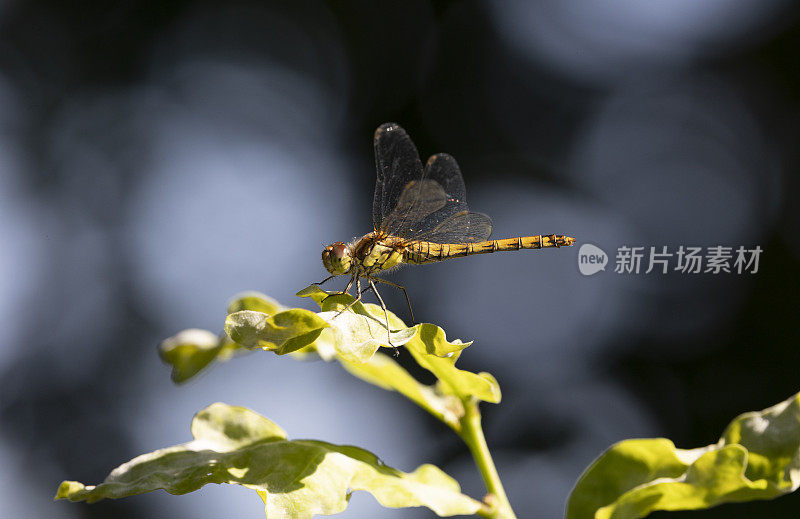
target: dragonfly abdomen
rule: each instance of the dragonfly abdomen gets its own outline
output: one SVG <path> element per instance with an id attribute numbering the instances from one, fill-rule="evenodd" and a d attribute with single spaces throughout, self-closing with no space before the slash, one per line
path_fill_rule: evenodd
<path id="1" fill-rule="evenodd" d="M 574 243 L 574 238 L 562 235 L 551 234 L 526 237 L 519 237 L 470 243 L 442 244 L 422 241 L 409 244 L 405 249 L 403 259 L 404 263 L 419 264 L 444 260 L 449 258 L 506 251 L 513 251 L 523 249 L 536 249 L 553 247 L 568 246 Z"/>

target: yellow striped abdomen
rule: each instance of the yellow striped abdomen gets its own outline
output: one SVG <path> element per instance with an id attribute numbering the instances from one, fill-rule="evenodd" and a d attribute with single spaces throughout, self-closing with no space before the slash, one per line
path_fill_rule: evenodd
<path id="1" fill-rule="evenodd" d="M 537 249 L 553 247 L 570 246 L 575 242 L 574 238 L 557 234 L 526 237 L 520 237 L 471 243 L 442 244 L 429 242 L 414 242 L 406 246 L 403 256 L 403 262 L 413 264 L 420 264 L 444 260 L 450 258 L 503 251 L 511 251 L 523 249 Z"/>

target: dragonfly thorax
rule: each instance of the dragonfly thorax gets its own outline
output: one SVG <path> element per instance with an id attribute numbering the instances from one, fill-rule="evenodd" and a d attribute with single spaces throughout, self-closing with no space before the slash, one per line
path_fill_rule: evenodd
<path id="1" fill-rule="evenodd" d="M 355 264 L 361 273 L 368 275 L 379 271 L 391 269 L 402 262 L 404 246 L 402 240 L 389 236 L 381 236 L 376 233 L 371 233 L 366 235 L 356 242 L 352 249 Z"/>

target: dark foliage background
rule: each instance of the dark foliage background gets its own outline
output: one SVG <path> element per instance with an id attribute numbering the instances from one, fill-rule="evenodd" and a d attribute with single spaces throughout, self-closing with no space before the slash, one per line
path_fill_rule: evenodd
<path id="1" fill-rule="evenodd" d="M 186 327 L 220 329 L 227 299 L 240 290 L 257 289 L 295 306 L 294 292 L 325 276 L 318 257 L 323 244 L 368 232 L 374 175 L 371 134 L 380 123 L 394 120 L 408 129 L 424 156 L 447 150 L 461 163 L 473 209 L 493 215 L 497 237 L 557 232 L 603 248 L 612 258 L 605 272 L 584 278 L 577 270 L 578 249 L 483 256 L 403 270 L 393 277 L 409 288 L 418 318 L 443 325 L 451 336 L 477 340 L 460 362 L 467 368 L 492 371 L 504 387 L 504 404 L 486 409 L 487 435 L 519 517 L 558 517 L 580 471 L 609 444 L 628 437 L 667 436 L 686 449 L 715 442 L 726 423 L 740 412 L 765 408 L 798 391 L 799 321 L 798 103 L 800 99 L 800 22 L 792 2 L 754 0 L 646 2 L 576 1 L 402 2 L 14 2 L 0 3 L 0 311 L 4 317 L 0 332 L 0 500 L 6 517 L 264 517 L 257 497 L 244 489 L 213 487 L 182 498 L 159 494 L 87 506 L 49 501 L 62 478 L 98 483 L 110 469 L 137 454 L 187 440 L 192 412 L 216 400 L 248 406 L 280 423 L 292 435 L 367 447 L 405 471 L 425 461 L 437 462 L 478 498 L 484 492 L 463 446 L 445 429 L 399 399 L 350 378 L 334 366 L 260 355 L 218 366 L 186 386 L 174 387 L 154 351 L 159 340 Z M 614 252 L 621 246 L 760 246 L 765 250 L 756 274 L 618 274 L 613 271 Z M 788 496 L 771 502 L 724 506 L 708 512 L 656 514 L 652 517 L 712 518 L 797 517 L 800 497 Z M 367 495 L 356 495 L 344 517 L 430 517 L 430 512 L 382 510 Z M 384 290 L 392 307 L 404 315 L 402 296 Z"/>

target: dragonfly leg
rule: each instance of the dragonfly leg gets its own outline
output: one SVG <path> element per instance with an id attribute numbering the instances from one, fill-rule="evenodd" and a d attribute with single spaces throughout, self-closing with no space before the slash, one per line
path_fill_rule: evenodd
<path id="1" fill-rule="evenodd" d="M 372 280 L 386 284 L 402 290 L 405 296 L 410 313 L 412 324 L 413 325 L 417 324 L 414 318 L 413 310 L 410 301 L 408 294 L 404 286 L 398 284 L 384 279 L 378 278 L 371 278 Z"/>
<path id="2" fill-rule="evenodd" d="M 351 277 L 346 287 L 343 291 L 339 292 L 328 293 L 322 300 L 321 303 L 322 303 L 330 297 L 340 295 L 349 294 L 349 291 L 355 280 L 357 280 L 357 275 L 354 273 Z M 351 302 L 345 309 L 350 308 L 356 301 L 360 300 L 360 293 L 355 302 Z M 328 280 L 330 277 L 323 281 L 323 282 Z M 341 313 L 342 312 L 338 312 L 337 316 Z"/>
<path id="3" fill-rule="evenodd" d="M 337 316 L 350 308 L 356 303 L 361 300 L 363 295 L 368 291 L 373 289 L 373 287 L 368 285 L 362 290 L 360 284 L 360 279 L 357 279 L 356 282 L 358 290 L 358 296 L 355 300 L 350 303 L 342 310 L 335 315 Z"/>
<path id="4" fill-rule="evenodd" d="M 358 280 L 358 276 L 354 274 L 351 278 L 343 292 L 340 294 L 349 294 L 349 291 L 352 286 L 354 282 Z"/>
<path id="5" fill-rule="evenodd" d="M 399 349 L 391 343 L 391 339 L 390 330 L 390 326 L 387 307 L 381 297 L 377 290 L 372 278 L 367 278 L 371 288 L 377 297 L 380 303 L 385 315 L 386 322 L 387 336 L 389 345 L 394 349 L 393 356 L 398 357 L 399 355 Z"/>
<path id="6" fill-rule="evenodd" d="M 311 284 L 315 285 L 319 286 L 336 277 L 336 275 L 333 275 L 329 276 L 320 282 L 314 283 Z"/>
<path id="7" fill-rule="evenodd" d="M 349 290 L 355 280 L 357 287 L 357 297 L 351 302 L 338 312 L 334 317 L 337 317 L 349 309 L 355 304 L 361 300 L 363 292 L 361 290 L 360 279 L 356 274 L 350 281 L 346 287 L 345 291 L 340 294 L 331 294 L 325 298 L 332 296 L 333 295 L 342 295 L 346 293 L 349 294 Z"/>
<path id="8" fill-rule="evenodd" d="M 351 276 L 351 278 L 346 287 L 343 291 L 337 292 L 328 293 L 328 295 L 321 301 L 325 301 L 329 297 L 336 295 L 340 295 L 349 294 L 349 291 L 354 282 L 357 278 L 355 274 Z M 319 283 L 314 283 L 317 285 L 321 284 L 335 276 L 331 276 Z"/>
<path id="9" fill-rule="evenodd" d="M 373 287 L 367 286 L 362 290 L 360 287 L 360 279 L 357 279 L 358 296 L 355 300 L 350 303 L 343 309 L 337 313 L 335 317 L 336 317 L 353 306 L 353 305 L 361 300 L 364 293 L 365 293 Z"/>

